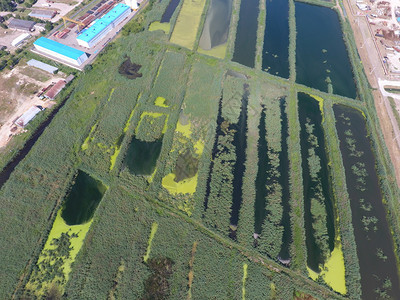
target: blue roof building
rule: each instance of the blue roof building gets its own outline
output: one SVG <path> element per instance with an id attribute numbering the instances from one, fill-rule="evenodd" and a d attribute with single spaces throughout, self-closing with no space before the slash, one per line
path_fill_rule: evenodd
<path id="1" fill-rule="evenodd" d="M 130 7 L 123 3 L 119 3 L 109 12 L 101 18 L 96 20 L 94 24 L 88 28 L 83 31 L 77 38 L 78 44 L 86 48 L 90 48 L 96 44 L 110 31 L 124 19 L 129 15 L 131 11 Z"/>
<path id="2" fill-rule="evenodd" d="M 47 54 L 51 58 L 55 58 L 74 65 L 79 66 L 88 58 L 85 52 L 68 46 L 52 40 L 44 37 L 41 37 L 34 42 L 34 46 L 37 50 L 43 54 Z"/>

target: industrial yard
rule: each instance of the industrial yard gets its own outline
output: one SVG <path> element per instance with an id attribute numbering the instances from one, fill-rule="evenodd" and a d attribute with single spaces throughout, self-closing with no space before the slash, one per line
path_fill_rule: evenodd
<path id="1" fill-rule="evenodd" d="M 76 69 L 81 70 L 88 64 L 92 63 L 97 55 L 115 36 L 130 19 L 136 14 L 138 6 L 137 1 L 127 1 L 131 6 L 113 0 L 109 1 L 103 0 L 89 9 L 76 19 L 64 18 L 64 25 L 59 29 L 54 30 L 47 38 L 63 45 L 70 47 L 68 51 L 73 51 L 72 48 L 86 53 L 87 57 L 76 62 L 71 61 L 64 56 L 65 52 L 61 50 L 50 49 L 51 53 L 43 49 L 39 49 L 35 46 L 34 52 L 46 56 L 51 59 L 65 64 Z"/>
<path id="2" fill-rule="evenodd" d="M 5 146 L 13 136 L 23 131 L 26 124 L 16 124 L 16 120 L 33 107 L 39 106 L 45 108 L 52 106 L 55 102 L 48 98 L 40 97 L 44 88 L 48 90 L 59 81 L 66 79 L 66 75 L 61 73 L 53 74 L 28 65 L 22 62 L 19 66 L 10 71 L 1 73 L 0 82 L 0 101 L 1 105 L 0 118 L 0 148 Z"/>

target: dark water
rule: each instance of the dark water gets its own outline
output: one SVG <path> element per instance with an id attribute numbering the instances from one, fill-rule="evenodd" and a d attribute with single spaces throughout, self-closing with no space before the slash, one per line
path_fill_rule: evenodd
<path id="1" fill-rule="evenodd" d="M 162 143 L 162 138 L 156 141 L 152 142 L 147 142 L 141 141 L 133 137 L 133 138 L 128 148 L 127 153 L 124 159 L 124 164 L 132 174 L 137 175 L 150 175 L 154 172 L 156 165 L 157 160 L 161 151 Z"/>
<path id="2" fill-rule="evenodd" d="M 382 201 L 382 195 L 379 183 L 379 179 L 375 168 L 376 164 L 376 160 L 368 136 L 365 119 L 359 111 L 342 105 L 334 105 L 333 107 L 336 119 L 336 127 L 340 143 L 340 148 L 345 169 L 347 186 L 350 199 L 354 231 L 361 276 L 362 299 L 380 299 L 375 291 L 377 288 L 383 290 L 384 279 L 390 279 L 392 288 L 385 291 L 393 299 L 399 299 L 400 295 L 399 278 L 393 247 L 393 242 L 386 218 L 386 213 Z M 358 178 L 352 170 L 352 166 L 360 163 L 364 164 L 367 176 L 365 177 L 364 191 L 360 190 L 360 185 L 357 180 Z M 367 232 L 364 228 L 363 218 L 377 217 L 376 231 L 370 228 Z M 345 134 L 347 130 L 351 130 L 352 134 L 351 138 L 355 140 L 355 149 L 358 154 L 354 156 L 347 146 L 346 139 L 350 137 Z M 387 259 L 377 258 L 378 247 L 382 250 Z"/>
<path id="3" fill-rule="evenodd" d="M 254 67 L 255 63 L 256 42 L 257 38 L 258 19 L 259 9 L 259 0 L 245 0 L 241 2 L 238 25 L 237 28 L 234 53 L 232 60 L 236 62 L 252 68 Z"/>
<path id="4" fill-rule="evenodd" d="M 244 92 L 242 98 L 241 109 L 238 123 L 232 128 L 236 129 L 234 136 L 233 144 L 236 149 L 236 161 L 234 170 L 233 189 L 233 198 L 231 210 L 231 216 L 230 223 L 235 226 L 237 226 L 239 217 L 239 213 L 242 201 L 242 188 L 243 178 L 245 170 L 246 153 L 247 141 L 247 108 L 249 93 L 249 86 L 246 84 L 244 84 Z"/>
<path id="5" fill-rule="evenodd" d="M 164 13 L 162 16 L 161 21 L 161 23 L 166 23 L 170 22 L 170 20 L 180 2 L 180 0 L 171 0 Z"/>
<path id="6" fill-rule="evenodd" d="M 218 136 L 222 134 L 221 125 L 224 120 L 222 116 L 222 95 L 219 101 L 219 106 L 217 120 L 217 124 L 216 133 L 213 146 L 212 153 L 212 157 L 209 169 L 206 186 L 206 191 L 204 201 L 204 211 L 206 211 L 208 207 L 208 198 L 210 193 L 211 187 L 211 176 L 214 165 L 214 161 L 215 157 L 218 152 Z"/>
<path id="7" fill-rule="evenodd" d="M 285 78 L 289 78 L 289 62 L 288 58 L 289 54 L 288 50 L 289 46 L 289 9 L 288 0 L 266 0 L 266 24 L 264 36 L 264 40 L 262 60 L 262 69 L 271 74 L 280 76 Z"/>
<path id="8" fill-rule="evenodd" d="M 351 66 L 343 39 L 341 27 L 337 13 L 333 10 L 328 8 L 297 2 L 295 3 L 297 36 L 296 43 L 296 64 L 297 82 L 326 92 L 328 91 L 327 76 L 332 81 L 333 93 L 352 98 L 356 98 L 356 88 L 353 77 Z"/>
<path id="9" fill-rule="evenodd" d="M 301 140 L 301 146 L 303 178 L 304 210 L 305 224 L 307 255 L 307 265 L 314 271 L 319 272 L 319 264 L 324 264 L 324 258 L 322 253 L 314 238 L 313 220 L 311 213 L 311 200 L 315 196 L 317 182 L 312 179 L 307 159 L 308 157 L 308 150 L 312 147 L 308 139 L 309 136 L 305 126 L 307 118 L 309 119 L 311 124 L 315 124 L 313 133 L 317 138 L 318 146 L 315 147 L 315 154 L 319 157 L 321 168 L 318 174 L 322 184 L 322 191 L 325 202 L 325 206 L 327 218 L 327 230 L 329 237 L 329 249 L 331 252 L 334 248 L 334 241 L 335 233 L 331 186 L 325 150 L 325 145 L 324 132 L 322 126 L 322 117 L 318 102 L 309 95 L 302 93 L 298 93 L 299 115 L 299 120 L 301 128 L 300 136 Z"/>
<path id="10" fill-rule="evenodd" d="M 64 203 L 62 213 L 62 217 L 68 225 L 76 225 L 86 223 L 91 219 L 107 188 L 99 181 L 93 178 L 85 172 L 79 170 L 74 183 Z"/>
<path id="11" fill-rule="evenodd" d="M 281 250 L 278 256 L 283 260 L 290 260 L 290 255 L 289 250 L 292 237 L 291 229 L 290 214 L 290 202 L 289 175 L 289 168 L 288 145 L 287 139 L 288 137 L 288 122 L 287 115 L 285 111 L 285 105 L 286 99 L 282 97 L 280 106 L 281 110 L 281 148 L 281 152 L 279 156 L 280 164 L 278 168 L 280 175 L 280 181 L 282 188 L 282 202 L 283 210 L 282 221 L 281 223 L 284 229 L 283 233 Z"/>
<path id="12" fill-rule="evenodd" d="M 228 39 L 229 29 L 231 17 L 232 9 L 232 0 L 211 0 L 211 4 L 208 11 L 203 30 L 202 34 L 200 38 L 199 45 L 203 50 L 209 50 L 215 47 L 226 43 Z"/>
<path id="13" fill-rule="evenodd" d="M 268 152 L 266 136 L 265 119 L 266 115 L 265 113 L 265 109 L 263 109 L 261 114 L 259 126 L 258 153 L 258 169 L 255 183 L 256 189 L 255 200 L 254 207 L 255 205 L 254 224 L 254 232 L 260 234 L 262 229 L 262 225 L 266 216 L 266 201 L 267 191 L 266 187 L 268 174 L 269 164 L 269 158 L 267 154 Z"/>
<path id="14" fill-rule="evenodd" d="M 0 189 L 9 178 L 17 165 L 22 161 L 32 148 L 38 139 L 42 134 L 47 126 L 50 124 L 54 117 L 58 112 L 64 105 L 70 96 L 69 94 L 60 104 L 60 105 L 51 112 L 46 120 L 41 124 L 27 141 L 23 147 L 13 159 L 12 161 L 7 164 L 0 174 Z"/>

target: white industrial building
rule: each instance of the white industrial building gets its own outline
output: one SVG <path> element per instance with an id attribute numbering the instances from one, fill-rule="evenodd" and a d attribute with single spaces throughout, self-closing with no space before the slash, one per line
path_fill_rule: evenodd
<path id="1" fill-rule="evenodd" d="M 82 51 L 43 37 L 41 37 L 33 43 L 36 50 L 45 55 L 51 58 L 58 59 L 65 62 L 75 66 L 79 66 L 89 58 L 86 53 Z"/>
<path id="2" fill-rule="evenodd" d="M 138 4 L 137 0 L 125 0 L 126 5 L 127 5 L 132 9 L 136 11 L 138 8 Z"/>
<path id="3" fill-rule="evenodd" d="M 13 47 L 17 47 L 19 46 L 25 41 L 31 37 L 32 36 L 28 33 L 24 33 L 20 35 L 11 42 L 11 44 Z"/>
<path id="4" fill-rule="evenodd" d="M 97 44 L 100 40 L 104 38 L 105 36 L 131 13 L 131 9 L 127 4 L 119 3 L 109 12 L 101 18 L 96 20 L 93 25 L 86 29 L 77 37 L 77 41 L 79 45 L 86 48 L 90 48 Z"/>

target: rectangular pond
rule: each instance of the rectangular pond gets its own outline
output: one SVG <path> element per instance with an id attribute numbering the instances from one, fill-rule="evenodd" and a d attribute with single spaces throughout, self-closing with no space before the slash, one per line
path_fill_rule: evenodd
<path id="1" fill-rule="evenodd" d="M 398 299 L 400 294 L 399 277 L 396 258 L 394 254 L 393 241 L 386 217 L 386 212 L 382 202 L 383 198 L 376 169 L 376 161 L 370 141 L 365 119 L 359 110 L 341 105 L 334 105 L 333 108 L 336 120 L 336 127 L 340 143 L 340 148 L 345 169 L 347 187 L 350 199 L 353 225 L 361 276 L 362 299 Z"/>
<path id="2" fill-rule="evenodd" d="M 264 35 L 264 40 L 262 58 L 262 70 L 267 71 L 268 73 L 286 78 L 289 78 L 289 62 L 288 58 L 289 54 L 289 9 L 288 0 L 266 0 L 266 23 Z"/>
<path id="3" fill-rule="evenodd" d="M 328 161 L 325 144 L 325 138 L 322 123 L 322 116 L 318 101 L 307 94 L 299 93 L 298 95 L 300 131 L 303 178 L 304 210 L 306 240 L 307 252 L 307 266 L 315 272 L 319 273 L 322 266 L 334 248 L 335 229 L 334 224 L 333 196 L 328 165 Z"/>
<path id="4" fill-rule="evenodd" d="M 351 66 L 346 48 L 340 23 L 337 13 L 333 10 L 329 8 L 306 4 L 299 2 L 295 2 L 297 39 L 296 44 L 296 82 L 327 92 L 333 88 L 333 93 L 352 98 L 356 98 L 356 89 Z"/>
<path id="5" fill-rule="evenodd" d="M 232 60 L 236 62 L 252 68 L 254 67 L 255 63 L 256 44 L 257 38 L 258 19 L 259 11 L 259 0 L 242 0 L 240 8 L 239 19 L 237 27 L 235 45 L 234 52 Z"/>
<path id="6" fill-rule="evenodd" d="M 207 54 L 209 50 L 214 50 L 214 53 L 210 52 L 210 54 L 213 54 L 218 57 L 223 58 L 225 57 L 226 45 L 228 38 L 231 17 L 232 11 L 232 0 L 211 0 L 211 4 L 210 4 L 203 29 L 201 37 L 200 36 L 199 46 Z"/>
<path id="7" fill-rule="evenodd" d="M 162 145 L 162 138 L 153 142 L 147 142 L 139 140 L 134 137 L 133 138 L 128 148 L 126 155 L 124 159 L 124 166 L 128 168 L 129 172 L 135 175 L 150 175 L 154 172 L 158 158 L 160 154 Z"/>
<path id="8" fill-rule="evenodd" d="M 259 124 L 258 155 L 258 169 L 255 184 L 256 192 L 254 206 L 254 233 L 255 243 L 259 248 L 261 252 L 265 252 L 275 259 L 286 265 L 290 265 L 290 255 L 289 250 L 291 237 L 290 220 L 290 206 L 289 202 L 290 196 L 289 185 L 289 164 L 287 138 L 288 138 L 288 125 L 287 116 L 285 110 L 285 98 L 277 99 L 275 105 L 280 111 L 279 119 L 281 123 L 273 129 L 265 120 L 275 121 L 274 116 L 271 116 L 272 111 L 267 111 L 266 107 L 272 103 L 265 104 L 262 110 Z M 278 142 L 268 144 L 268 132 L 271 131 L 270 138 L 274 136 L 273 131 L 277 131 L 276 138 L 280 138 Z M 276 144 L 280 144 L 278 148 Z"/>

